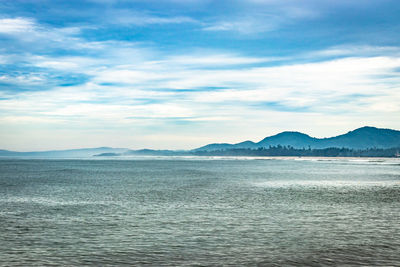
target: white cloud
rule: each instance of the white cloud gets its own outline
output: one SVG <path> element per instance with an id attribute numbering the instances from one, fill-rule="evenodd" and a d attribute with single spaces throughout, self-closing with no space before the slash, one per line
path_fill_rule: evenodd
<path id="1" fill-rule="evenodd" d="M 128 14 L 130 15 L 124 16 L 119 15 L 116 20 L 114 20 L 115 23 L 129 25 L 136 25 L 141 26 L 155 24 L 172 24 L 193 23 L 198 23 L 197 21 L 189 17 L 182 16 L 170 17 L 166 17 L 154 16 L 139 14 Z"/>
<path id="2" fill-rule="evenodd" d="M 186 105 L 188 101 L 197 105 L 201 106 L 227 102 L 236 102 L 246 106 L 252 103 L 263 102 L 275 102 L 288 107 L 307 107 L 315 110 L 322 109 L 328 110 L 332 104 L 336 107 L 335 99 L 341 99 L 355 95 L 364 95 L 366 99 L 376 95 L 387 96 L 392 96 L 400 81 L 396 74 L 395 69 L 400 67 L 400 58 L 391 57 L 345 58 L 314 63 L 299 64 L 265 67 L 247 67 L 246 64 L 263 62 L 265 59 L 250 58 L 237 56 L 230 57 L 225 54 L 220 55 L 204 56 L 197 59 L 186 55 L 166 58 L 158 62 L 148 61 L 133 62 L 129 65 L 102 66 L 108 59 L 90 62 L 90 58 L 73 58 L 58 60 L 47 58 L 34 58 L 37 66 L 84 73 L 92 77 L 86 85 L 62 88 L 45 93 L 39 92 L 30 94 L 26 99 L 34 99 L 38 102 L 73 101 L 83 100 L 88 101 L 100 101 L 120 99 L 124 102 L 129 100 L 137 105 L 143 99 Z M 15 83 L 19 80 L 28 83 L 40 82 L 41 76 L 22 77 L 14 77 Z M 225 67 L 237 64 L 245 64 L 245 66 L 231 69 Z M 179 88 L 196 90 L 192 92 L 179 92 Z M 3 75 L 1 79 L 8 82 L 14 82 L 7 76 Z M 164 116 L 164 112 L 158 112 L 156 108 L 154 116 Z M 213 88 L 217 87 L 226 88 L 213 91 L 207 87 Z M 35 94 L 44 98 L 38 99 L 32 98 Z M 391 98 L 387 97 L 384 101 L 391 102 Z M 214 66 L 212 70 L 203 67 Z M 167 91 L 170 89 L 178 89 L 178 91 Z M 193 115 L 203 117 L 202 113 Z M 362 108 L 355 106 L 354 111 Z M 178 117 L 176 113 L 171 117 Z M 226 65 L 221 64 L 225 61 Z M 145 64 L 149 63 L 151 67 Z"/>
<path id="3" fill-rule="evenodd" d="M 172 15 L 164 16 L 154 14 L 150 14 L 144 11 L 138 12 L 133 12 L 132 10 L 122 9 L 114 9 L 109 11 L 108 12 L 108 16 L 109 20 L 107 22 L 112 24 L 116 24 L 126 26 L 138 26 L 155 25 L 170 24 L 174 24 L 199 23 L 199 21 L 188 16 L 170 16 Z"/>
<path id="4" fill-rule="evenodd" d="M 2 110 L 8 112 L 17 110 L 21 113 L 64 116 L 78 116 L 101 120 L 109 117 L 115 120 L 122 120 L 127 117 L 169 118 L 194 117 L 193 121 L 206 121 L 207 117 L 218 118 L 241 117 L 252 110 L 260 109 L 253 104 L 266 102 L 264 109 L 274 110 L 275 106 L 269 107 L 267 103 L 279 103 L 284 112 L 290 112 L 290 108 L 306 108 L 316 112 L 345 112 L 351 108 L 353 112 L 365 112 L 365 105 L 372 110 L 382 112 L 394 112 L 398 106 L 399 96 L 393 88 L 399 84 L 399 79 L 393 78 L 388 82 L 384 75 L 394 74 L 392 70 L 400 66 L 399 58 L 376 57 L 372 58 L 347 58 L 322 62 L 274 67 L 260 67 L 233 69 L 228 70 L 222 69 L 207 70 L 201 69 L 182 70 L 181 67 L 169 68 L 165 62 L 156 69 L 136 69 L 119 69 L 120 67 L 97 71 L 91 70 L 93 76 L 92 81 L 82 86 L 60 88 L 46 92 L 33 92 L 20 94 L 17 100 L 2 101 Z M 186 89 L 195 89 L 191 92 L 162 91 L 169 88 Z M 228 89 L 205 91 L 196 89 L 216 86 Z M 353 95 L 365 95 L 361 102 L 351 101 Z M 140 104 L 147 101 L 162 101 L 156 104 Z M 34 103 L 41 103 L 39 110 Z M 108 86 L 100 83 L 118 84 Z M 231 104 L 224 104 L 235 102 L 234 109 Z M 82 101 L 90 102 L 86 104 L 79 103 Z M 222 104 L 222 109 L 215 108 Z"/>
<path id="5" fill-rule="evenodd" d="M 46 51 L 58 48 L 72 50 L 92 49 L 98 43 L 94 42 L 89 42 L 79 37 L 81 30 L 87 27 L 55 27 L 38 23 L 37 21 L 31 18 L 18 17 L 16 18 L 8 18 L 0 19 L 0 34 L 6 34 L 12 37 L 16 43 L 15 47 L 24 47 L 23 51 L 18 51 L 19 54 L 28 54 L 29 52 L 42 51 Z M 9 45 L 6 49 L 13 49 L 14 47 Z"/>
<path id="6" fill-rule="evenodd" d="M 170 57 L 163 61 L 163 63 L 172 65 L 193 66 L 197 67 L 206 66 L 210 67 L 211 66 L 222 66 L 237 65 L 250 64 L 263 63 L 273 61 L 277 61 L 281 58 L 271 58 L 249 57 L 239 56 L 231 54 L 220 54 L 211 52 L 207 54 L 201 53 L 195 54 L 174 56 Z"/>
<path id="7" fill-rule="evenodd" d="M 226 15 L 223 19 L 217 19 L 213 21 L 206 21 L 203 25 L 203 31 L 216 31 L 235 32 L 244 35 L 255 35 L 269 32 L 276 31 L 289 25 L 292 25 L 300 20 L 309 20 L 319 18 L 321 10 L 319 10 L 309 3 L 299 4 L 298 1 L 259 1 L 239 1 L 240 12 Z"/>
<path id="8" fill-rule="evenodd" d="M 0 19 L 0 33 L 11 34 L 24 33 L 31 32 L 35 30 L 35 24 L 33 20 L 28 18 L 2 18 L 4 19 Z"/>
<path id="9" fill-rule="evenodd" d="M 225 20 L 213 22 L 205 25 L 203 28 L 204 31 L 219 31 L 236 32 L 242 34 L 253 34 L 272 31 L 277 29 L 280 23 L 280 19 L 275 17 L 269 17 L 264 18 L 241 18 L 239 19 L 233 18 Z"/>
<path id="10" fill-rule="evenodd" d="M 327 49 L 316 51 L 309 52 L 302 55 L 300 57 L 311 58 L 319 58 L 319 59 L 327 57 L 347 57 L 356 55 L 358 57 L 366 57 L 389 56 L 396 57 L 400 56 L 400 48 L 391 46 L 373 46 L 363 45 L 359 46 L 349 45 L 343 45 L 331 47 Z"/>
<path id="11" fill-rule="evenodd" d="M 154 72 L 149 72 L 138 70 L 131 70 L 123 69 L 121 70 L 115 69 L 113 70 L 106 70 L 101 72 L 97 74 L 97 77 L 93 80 L 100 83 L 124 83 L 133 85 L 134 84 L 139 84 L 154 81 L 158 79 L 166 78 L 168 76 Z"/>
<path id="12" fill-rule="evenodd" d="M 9 75 L 1 75 L 0 77 L 0 81 L 5 83 L 10 84 L 10 87 L 14 86 L 23 85 L 33 86 L 35 85 L 42 84 L 46 80 L 44 76 L 39 73 L 31 73 L 27 74 Z"/>

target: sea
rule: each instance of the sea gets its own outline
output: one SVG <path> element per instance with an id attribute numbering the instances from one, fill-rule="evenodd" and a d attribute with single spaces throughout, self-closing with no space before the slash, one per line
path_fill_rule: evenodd
<path id="1" fill-rule="evenodd" d="M 0 266 L 234 266 L 400 266 L 400 159 L 308 158 L 183 157 L 132 157 L 127 158 L 65 159 L 0 159 Z"/>

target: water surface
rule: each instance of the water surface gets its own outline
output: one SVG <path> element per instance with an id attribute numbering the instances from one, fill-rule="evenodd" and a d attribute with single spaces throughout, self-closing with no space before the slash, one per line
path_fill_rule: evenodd
<path id="1" fill-rule="evenodd" d="M 66 265 L 183 265 L 308 265 L 400 265 L 400 160 L 316 159 L 312 160 L 264 159 L 260 160 L 213 158 L 148 158 L 123 160 L 92 160 L 0 159 L 0 264 L 5 266 Z"/>

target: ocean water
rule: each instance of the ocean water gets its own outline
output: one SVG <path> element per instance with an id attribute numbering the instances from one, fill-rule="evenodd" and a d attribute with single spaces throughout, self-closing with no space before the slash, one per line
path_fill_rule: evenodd
<path id="1" fill-rule="evenodd" d="M 243 265 L 274 266 L 303 265 L 308 266 L 337 265 L 400 266 L 400 160 L 347 159 L 319 160 L 220 158 L 134 158 L 125 160 L 102 159 L 98 160 L 60 159 L 56 160 L 36 159 L 0 159 L 0 266 L 33 266 L 56 265 L 76 266 L 91 265 L 103 266 L 130 265 L 175 266 Z"/>

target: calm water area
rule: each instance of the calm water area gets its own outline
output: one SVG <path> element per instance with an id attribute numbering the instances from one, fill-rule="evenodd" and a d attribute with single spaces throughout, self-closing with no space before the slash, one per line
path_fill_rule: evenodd
<path id="1" fill-rule="evenodd" d="M 91 265 L 102 266 L 141 265 L 164 266 L 242 266 L 316 266 L 335 265 L 400 266 L 400 159 L 285 159 L 211 158 L 165 158 L 95 159 L 0 159 L 0 266 L 34 266 L 55 265 L 76 266 Z"/>

